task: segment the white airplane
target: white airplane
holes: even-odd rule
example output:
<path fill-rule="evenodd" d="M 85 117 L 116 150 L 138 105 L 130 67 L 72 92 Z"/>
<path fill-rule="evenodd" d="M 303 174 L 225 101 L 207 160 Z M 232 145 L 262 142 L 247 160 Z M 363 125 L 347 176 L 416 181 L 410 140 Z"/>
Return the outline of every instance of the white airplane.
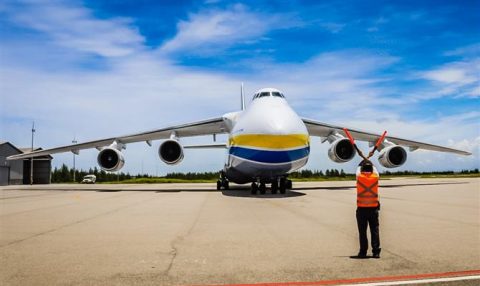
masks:
<path fill-rule="evenodd" d="M 11 156 L 7 160 L 22 159 L 69 151 L 78 154 L 81 149 L 95 148 L 99 150 L 97 162 L 104 171 L 119 171 L 123 166 L 125 161 L 121 151 L 126 148 L 126 144 L 143 141 L 152 146 L 152 140 L 166 139 L 160 146 L 158 152 L 160 159 L 168 165 L 180 164 L 184 156 L 183 148 L 228 148 L 228 155 L 221 176 L 217 183 L 217 189 L 229 189 L 229 182 L 241 184 L 252 183 L 252 193 L 265 193 L 267 184 L 271 184 L 271 193 L 284 192 L 292 187 L 291 181 L 287 179 L 289 173 L 299 169 L 307 163 L 310 151 L 310 136 L 316 136 L 331 144 L 328 155 L 331 160 L 342 163 L 352 160 L 356 152 L 346 135 L 342 127 L 302 118 L 290 107 L 282 92 L 273 88 L 264 88 L 256 92 L 250 105 L 246 109 L 242 84 L 241 93 L 241 111 L 229 113 L 217 118 L 123 136 L 114 137 Z M 379 163 L 384 167 L 393 168 L 401 166 L 407 160 L 407 153 L 402 146 L 407 147 L 412 151 L 419 149 L 456 153 L 462 155 L 471 155 L 471 153 L 450 148 L 393 137 L 387 136 L 380 147 Z M 182 146 L 179 138 L 206 135 L 213 135 L 214 142 L 217 134 L 228 134 L 228 142 L 221 144 L 216 143 L 208 145 Z M 380 135 L 353 129 L 348 129 L 355 139 L 375 144 Z"/>

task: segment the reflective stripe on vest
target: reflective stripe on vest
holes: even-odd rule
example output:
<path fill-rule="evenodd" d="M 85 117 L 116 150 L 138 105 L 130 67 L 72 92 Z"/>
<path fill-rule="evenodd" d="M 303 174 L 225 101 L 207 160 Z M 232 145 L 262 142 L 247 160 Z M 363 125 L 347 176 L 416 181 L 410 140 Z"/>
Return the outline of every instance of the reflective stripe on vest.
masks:
<path fill-rule="evenodd" d="M 378 207 L 378 176 L 371 174 L 365 174 L 361 173 L 358 177 L 357 182 L 357 207 Z"/>

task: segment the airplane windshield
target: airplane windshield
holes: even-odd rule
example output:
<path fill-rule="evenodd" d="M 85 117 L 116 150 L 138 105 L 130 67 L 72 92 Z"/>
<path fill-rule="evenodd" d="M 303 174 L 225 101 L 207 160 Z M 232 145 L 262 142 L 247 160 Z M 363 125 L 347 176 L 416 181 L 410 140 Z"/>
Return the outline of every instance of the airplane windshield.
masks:
<path fill-rule="evenodd" d="M 284 98 L 283 94 L 282 94 L 279 92 L 272 92 L 272 95 L 275 97 L 279 97 Z"/>
<path fill-rule="evenodd" d="M 261 92 L 258 97 L 263 97 L 270 96 L 270 92 Z"/>
<path fill-rule="evenodd" d="M 271 96 L 276 97 L 285 98 L 283 94 L 279 92 L 275 91 L 271 92 L 261 92 L 254 95 L 253 99 L 256 99 L 262 97 L 267 97 Z"/>

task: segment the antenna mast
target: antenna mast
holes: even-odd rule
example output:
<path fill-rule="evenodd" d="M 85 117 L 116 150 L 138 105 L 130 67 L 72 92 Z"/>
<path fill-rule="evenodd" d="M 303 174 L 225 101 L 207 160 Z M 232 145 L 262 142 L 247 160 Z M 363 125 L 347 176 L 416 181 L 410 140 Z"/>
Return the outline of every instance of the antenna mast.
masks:
<path fill-rule="evenodd" d="M 245 104 L 244 89 L 244 85 L 242 81 L 241 86 L 241 110 L 245 110 Z"/>

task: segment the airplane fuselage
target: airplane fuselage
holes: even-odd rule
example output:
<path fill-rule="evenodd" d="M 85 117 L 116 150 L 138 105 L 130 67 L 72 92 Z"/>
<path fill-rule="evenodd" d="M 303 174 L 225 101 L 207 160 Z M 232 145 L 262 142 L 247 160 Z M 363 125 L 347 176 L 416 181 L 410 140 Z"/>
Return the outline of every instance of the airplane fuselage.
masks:
<path fill-rule="evenodd" d="M 232 127 L 229 135 L 228 154 L 224 170 L 228 179 L 236 183 L 245 183 L 255 181 L 269 182 L 283 176 L 302 167 L 307 163 L 310 150 L 309 135 L 306 127 L 302 120 L 288 104 L 284 97 L 271 95 L 255 98 L 246 110 L 234 115 Z M 262 89 L 257 94 L 268 92 L 274 93 L 276 89 Z"/>

